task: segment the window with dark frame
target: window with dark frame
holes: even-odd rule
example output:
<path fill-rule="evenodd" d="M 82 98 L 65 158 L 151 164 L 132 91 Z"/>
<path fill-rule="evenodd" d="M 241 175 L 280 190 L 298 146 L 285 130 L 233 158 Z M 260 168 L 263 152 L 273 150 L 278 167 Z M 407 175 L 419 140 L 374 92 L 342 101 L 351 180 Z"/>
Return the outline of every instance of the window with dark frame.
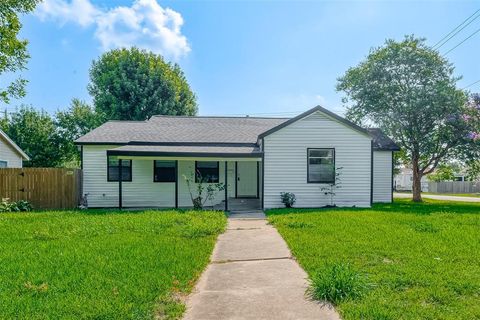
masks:
<path fill-rule="evenodd" d="M 0 160 L 0 168 L 7 168 L 8 164 L 8 162 L 3 160 Z"/>
<path fill-rule="evenodd" d="M 176 176 L 176 161 L 166 160 L 154 160 L 154 182 L 176 182 L 177 177 Z"/>
<path fill-rule="evenodd" d="M 219 162 L 217 161 L 196 161 L 195 164 L 195 182 L 198 183 L 203 177 L 204 181 L 204 182 L 211 183 L 218 183 L 219 181 Z"/>
<path fill-rule="evenodd" d="M 107 170 L 107 181 L 111 182 L 118 181 L 119 181 L 119 159 L 114 158 L 112 157 L 108 157 Z M 132 181 L 132 160 L 127 160 L 123 159 L 122 162 L 122 181 L 126 181 L 128 182 Z"/>
<path fill-rule="evenodd" d="M 307 149 L 308 163 L 308 183 L 335 183 L 335 150 L 332 148 L 317 148 L 313 149 Z"/>

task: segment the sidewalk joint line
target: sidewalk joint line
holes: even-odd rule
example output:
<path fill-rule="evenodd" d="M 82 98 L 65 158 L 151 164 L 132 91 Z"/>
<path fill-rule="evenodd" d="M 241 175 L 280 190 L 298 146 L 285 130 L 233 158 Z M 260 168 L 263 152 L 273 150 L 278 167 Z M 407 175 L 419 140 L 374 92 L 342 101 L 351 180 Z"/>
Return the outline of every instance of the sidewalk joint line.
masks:
<path fill-rule="evenodd" d="M 263 261 L 282 260 L 293 260 L 295 259 L 291 256 L 285 256 L 283 257 L 261 258 L 243 259 L 237 259 L 217 260 L 211 261 L 211 264 L 222 264 L 236 262 L 246 262 Z"/>

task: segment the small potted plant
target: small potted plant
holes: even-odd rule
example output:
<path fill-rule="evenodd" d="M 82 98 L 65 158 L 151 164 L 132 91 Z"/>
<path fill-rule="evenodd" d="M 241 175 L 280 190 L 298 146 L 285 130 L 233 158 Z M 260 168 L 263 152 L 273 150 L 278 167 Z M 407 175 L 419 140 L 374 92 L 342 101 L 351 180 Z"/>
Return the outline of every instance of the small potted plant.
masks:
<path fill-rule="evenodd" d="M 281 200 L 283 204 L 284 204 L 286 208 L 292 208 L 296 201 L 296 197 L 294 193 L 288 192 L 282 192 L 281 195 Z"/>

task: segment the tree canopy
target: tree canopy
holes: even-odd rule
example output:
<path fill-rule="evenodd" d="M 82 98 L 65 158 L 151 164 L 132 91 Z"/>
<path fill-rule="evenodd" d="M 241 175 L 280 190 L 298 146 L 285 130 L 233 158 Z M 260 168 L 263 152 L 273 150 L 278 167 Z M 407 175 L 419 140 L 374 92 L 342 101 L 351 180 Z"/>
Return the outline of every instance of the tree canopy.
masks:
<path fill-rule="evenodd" d="M 39 111 L 31 106 L 22 106 L 12 113 L 9 118 L 4 118 L 0 119 L 0 128 L 26 152 L 32 160 L 25 162 L 25 166 L 34 167 L 78 167 L 80 160 L 80 154 L 74 140 L 94 129 L 102 123 L 102 119 L 95 112 L 92 107 L 84 102 L 74 98 L 69 108 L 63 111 L 57 111 L 54 117 L 42 110 Z"/>
<path fill-rule="evenodd" d="M 61 165 L 63 160 L 62 153 L 59 147 L 58 138 L 54 122 L 48 113 L 43 111 L 39 111 L 30 106 L 21 106 L 17 111 L 13 113 L 8 121 L 2 123 L 3 129 L 12 140 L 14 141 L 30 156 L 31 160 L 25 163 L 25 166 L 34 167 L 55 167 Z"/>
<path fill-rule="evenodd" d="M 453 166 L 449 164 L 440 164 L 433 173 L 429 174 L 426 178 L 430 181 L 436 182 L 447 181 L 454 181 L 455 179 L 455 171 Z"/>
<path fill-rule="evenodd" d="M 90 105 L 78 99 L 73 99 L 69 108 L 64 111 L 57 111 L 55 118 L 55 122 L 57 130 L 56 135 L 57 133 L 60 149 L 61 147 L 63 158 L 63 166 L 78 166 L 80 159 L 80 155 L 77 147 L 74 143 L 74 141 L 102 124 L 102 118 L 94 110 Z"/>
<path fill-rule="evenodd" d="M 195 115 L 197 111 L 196 98 L 178 64 L 168 63 L 159 55 L 135 48 L 125 49 L 112 50 L 103 54 L 99 59 L 93 62 L 90 71 L 90 81 L 88 89 L 93 98 L 95 109 L 99 114 L 103 114 L 104 118 L 110 120 L 144 120 L 156 114 L 169 115 Z"/>
<path fill-rule="evenodd" d="M 421 201 L 421 187 L 420 180 L 422 176 L 432 172 L 441 162 L 451 158 L 457 158 L 463 147 L 478 142 L 475 119 L 478 119 L 479 109 L 467 104 L 467 94 L 455 86 L 459 78 L 454 76 L 454 67 L 436 51 L 428 47 L 423 39 L 408 36 L 402 41 L 387 40 L 384 46 L 372 49 L 367 58 L 358 65 L 347 70 L 344 76 L 338 79 L 337 90 L 345 93 L 344 102 L 347 106 L 347 117 L 355 122 L 379 126 L 384 132 L 395 139 L 404 151 L 412 166 L 414 201 Z"/>
<path fill-rule="evenodd" d="M 17 72 L 25 69 L 29 55 L 27 51 L 28 40 L 24 40 L 18 39 L 18 34 L 22 26 L 19 19 L 18 15 L 28 13 L 34 10 L 35 7 L 41 0 L 2 0 L 0 3 L 0 74 Z M 19 77 L 4 87 L 0 87 L 0 102 L 9 103 L 11 98 L 19 98 L 25 96 L 25 90 L 26 80 Z"/>

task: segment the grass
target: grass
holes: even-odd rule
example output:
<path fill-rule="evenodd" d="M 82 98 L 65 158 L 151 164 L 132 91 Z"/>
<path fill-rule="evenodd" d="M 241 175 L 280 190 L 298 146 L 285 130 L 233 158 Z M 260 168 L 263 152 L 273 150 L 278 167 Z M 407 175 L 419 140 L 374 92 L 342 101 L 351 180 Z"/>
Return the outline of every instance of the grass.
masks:
<path fill-rule="evenodd" d="M 91 210 L 0 214 L 0 319 L 130 319 L 177 318 L 185 311 L 181 298 L 188 293 L 207 264 L 217 236 L 225 229 L 226 219 L 222 212 L 141 211 L 137 212 L 97 211 Z"/>
<path fill-rule="evenodd" d="M 444 196 L 442 195 L 449 196 L 467 197 L 471 197 L 480 198 L 480 194 L 476 193 L 467 194 L 463 194 L 447 193 L 438 193 L 422 192 L 422 194 L 429 195 L 439 195 Z"/>
<path fill-rule="evenodd" d="M 379 204 L 370 209 L 289 209 L 271 210 L 267 212 L 270 222 L 274 224 L 285 239 L 292 251 L 312 279 L 332 264 L 348 264 L 357 272 L 368 277 L 369 287 L 368 292 L 355 298 L 339 301 L 337 307 L 343 319 L 480 319 L 480 203 L 446 202 L 427 200 L 421 204 L 412 203 L 409 199 L 401 199 L 392 204 Z"/>
<path fill-rule="evenodd" d="M 422 192 L 422 195 L 430 195 L 449 196 L 468 197 L 480 198 L 480 193 L 440 193 L 426 192 Z M 397 191 L 394 193 L 403 194 L 410 194 L 411 196 L 412 192 L 410 191 Z"/>
<path fill-rule="evenodd" d="M 311 277 L 311 281 L 307 293 L 312 299 L 323 301 L 327 301 L 337 305 L 341 302 L 356 299 L 364 295 L 367 290 L 369 285 L 367 277 L 363 275 L 353 268 L 351 265 L 343 263 L 338 263 L 334 264 L 328 265 L 321 269 L 316 270 L 315 274 Z"/>

